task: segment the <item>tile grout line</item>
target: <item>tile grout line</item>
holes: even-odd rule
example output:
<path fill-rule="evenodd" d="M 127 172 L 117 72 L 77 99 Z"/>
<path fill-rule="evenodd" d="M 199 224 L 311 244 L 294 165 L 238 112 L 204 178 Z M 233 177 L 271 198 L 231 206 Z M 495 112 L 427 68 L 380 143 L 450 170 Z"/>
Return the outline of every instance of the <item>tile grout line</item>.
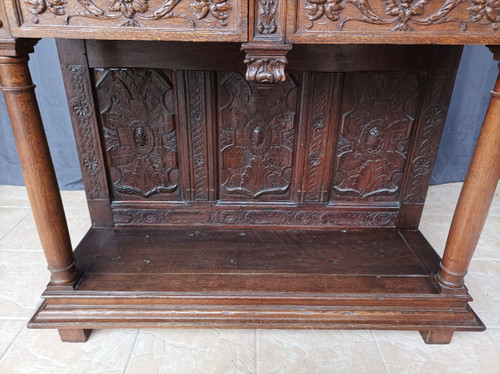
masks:
<path fill-rule="evenodd" d="M 11 341 L 10 343 L 4 352 L 0 357 L 0 365 L 3 359 L 7 354 L 10 350 L 16 340 L 23 330 L 22 328 L 21 328 L 14 337 Z"/>
<path fill-rule="evenodd" d="M 22 218 L 10 229 L 3 235 L 0 238 L 1 241 L 3 239 L 13 230 L 22 222 L 31 214 L 31 210 L 30 212 L 26 213 L 26 215 Z"/>
<path fill-rule="evenodd" d="M 135 348 L 138 337 L 140 331 L 138 328 L 131 348 L 128 356 L 127 359 L 126 363 L 122 372 L 122 374 L 126 374 L 128 370 L 129 362 L 130 364 L 132 354 Z"/>
<path fill-rule="evenodd" d="M 254 342 L 255 350 L 255 371 L 254 369 L 255 374 L 259 374 L 258 352 L 259 345 L 258 344 L 258 329 L 255 329 L 254 338 L 255 336 L 255 344 Z"/>
<path fill-rule="evenodd" d="M 373 330 L 370 330 L 372 337 L 374 341 L 380 358 L 382 362 L 383 367 L 386 374 L 389 374 L 388 368 L 387 367 L 386 362 L 381 349 L 377 338 Z"/>

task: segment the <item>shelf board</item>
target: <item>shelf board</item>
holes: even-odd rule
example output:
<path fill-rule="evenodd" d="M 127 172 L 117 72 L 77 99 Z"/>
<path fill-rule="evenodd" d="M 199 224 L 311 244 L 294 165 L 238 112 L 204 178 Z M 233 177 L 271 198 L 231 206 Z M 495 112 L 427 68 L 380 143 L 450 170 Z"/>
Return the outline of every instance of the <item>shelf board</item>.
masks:
<path fill-rule="evenodd" d="M 458 330 L 479 330 L 485 327 L 468 306 L 471 299 L 467 292 L 443 293 L 435 285 L 432 275 L 439 263 L 439 257 L 419 232 L 391 230 L 354 231 L 336 230 L 203 229 L 199 228 L 133 229 L 92 228 L 75 251 L 77 266 L 82 272 L 81 281 L 73 288 L 48 287 L 43 296 L 46 300 L 30 323 L 30 327 L 55 327 L 80 326 L 84 328 L 98 328 L 118 326 L 143 327 L 237 327 L 324 328 L 382 328 L 401 329 L 452 328 Z"/>

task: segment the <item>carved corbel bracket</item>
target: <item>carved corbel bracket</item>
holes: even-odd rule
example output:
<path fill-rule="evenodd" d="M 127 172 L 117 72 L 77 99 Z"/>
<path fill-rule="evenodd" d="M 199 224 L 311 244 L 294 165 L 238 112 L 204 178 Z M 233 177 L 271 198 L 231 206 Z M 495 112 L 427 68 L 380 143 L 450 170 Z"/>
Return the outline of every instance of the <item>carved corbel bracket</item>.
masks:
<path fill-rule="evenodd" d="M 287 63 L 286 55 L 292 47 L 290 44 L 260 43 L 249 43 L 243 44 L 242 48 L 246 53 L 246 57 L 244 62 L 247 66 L 246 79 L 251 82 L 262 84 L 270 84 L 283 82 L 286 78 L 285 71 L 285 66 Z"/>

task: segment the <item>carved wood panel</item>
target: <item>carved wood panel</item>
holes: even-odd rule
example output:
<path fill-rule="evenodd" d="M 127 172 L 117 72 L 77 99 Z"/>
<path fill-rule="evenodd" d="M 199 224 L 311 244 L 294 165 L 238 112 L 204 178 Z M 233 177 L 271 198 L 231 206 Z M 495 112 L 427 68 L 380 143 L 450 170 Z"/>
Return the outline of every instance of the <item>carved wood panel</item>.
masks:
<path fill-rule="evenodd" d="M 500 3 L 495 0 L 367 0 L 360 1 L 342 0 L 298 0 L 291 9 L 288 16 L 297 19 L 295 23 L 290 22 L 294 27 L 288 30 L 289 40 L 295 43 L 300 42 L 310 42 L 316 38 L 326 39 L 336 35 L 332 42 L 351 39 L 356 42 L 365 42 L 378 40 L 378 43 L 391 42 L 416 43 L 420 40 L 435 40 L 441 43 L 453 40 L 480 40 L 486 36 L 493 40 L 499 40 L 498 23 L 500 19 Z"/>
<path fill-rule="evenodd" d="M 102 134 L 108 162 L 108 170 L 115 199 L 122 200 L 135 199 L 168 200 L 179 198 L 179 180 L 176 129 L 174 110 L 174 91 L 169 71 L 162 71 L 146 69 L 111 69 L 96 73 L 96 88 L 102 126 Z"/>
<path fill-rule="evenodd" d="M 219 198 L 225 200 L 284 200 L 289 199 L 293 175 L 293 160 L 295 148 L 297 97 L 297 86 L 293 77 L 289 76 L 285 82 L 264 87 L 246 81 L 243 75 L 235 72 L 219 77 L 219 162 L 220 184 Z"/>
<path fill-rule="evenodd" d="M 81 27 L 88 38 L 97 37 L 94 33 L 107 34 L 106 39 L 120 37 L 124 39 L 152 39 L 152 35 L 161 35 L 162 40 L 180 40 L 185 39 L 187 34 L 190 40 L 207 40 L 246 41 L 248 5 L 246 0 L 100 0 L 14 0 L 20 15 L 18 24 L 25 26 L 20 31 L 28 34 L 31 29 L 37 30 L 37 35 L 52 36 L 57 32 L 54 27 L 60 32 L 57 36 L 74 37 L 79 37 L 76 29 Z M 94 32 L 88 35 L 89 28 Z M 150 34 L 145 38 L 145 32 Z"/>
<path fill-rule="evenodd" d="M 347 73 L 345 77 L 342 99 L 340 126 L 337 143 L 331 200 L 372 201 L 398 201 L 411 132 L 415 117 L 419 98 L 420 79 L 416 74 L 370 73 Z"/>

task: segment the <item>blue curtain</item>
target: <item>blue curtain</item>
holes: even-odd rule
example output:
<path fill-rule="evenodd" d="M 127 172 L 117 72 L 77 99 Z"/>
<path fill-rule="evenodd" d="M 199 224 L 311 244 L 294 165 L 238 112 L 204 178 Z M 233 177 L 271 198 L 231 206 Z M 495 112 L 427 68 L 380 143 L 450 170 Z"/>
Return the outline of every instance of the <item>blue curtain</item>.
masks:
<path fill-rule="evenodd" d="M 438 156 L 431 183 L 436 184 L 463 180 L 466 173 L 489 100 L 489 92 L 492 88 L 498 71 L 490 52 L 484 46 L 467 46 L 464 50 Z M 60 187 L 67 190 L 83 188 L 73 134 L 59 66 L 57 62 L 57 52 L 54 40 L 41 40 L 36 48 L 35 53 L 31 58 L 30 66 L 38 97 L 40 109 Z M 19 185 L 24 184 L 3 97 L 0 94 L 0 184 Z"/>

